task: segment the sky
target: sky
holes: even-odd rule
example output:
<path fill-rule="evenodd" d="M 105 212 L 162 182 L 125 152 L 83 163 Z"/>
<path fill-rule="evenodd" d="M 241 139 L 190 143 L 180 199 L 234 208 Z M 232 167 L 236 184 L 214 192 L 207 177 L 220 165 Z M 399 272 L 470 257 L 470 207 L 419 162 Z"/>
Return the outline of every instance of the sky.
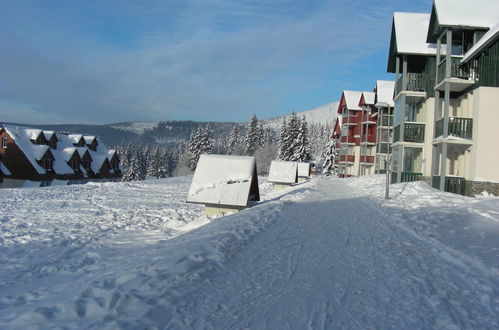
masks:
<path fill-rule="evenodd" d="M 253 113 L 262 119 L 314 108 L 338 100 L 343 90 L 372 90 L 376 80 L 392 80 L 394 75 L 386 73 L 386 68 L 393 12 L 430 12 L 432 0 L 375 0 L 254 0 L 250 1 L 234 0 L 102 0 L 1 0 L 0 8 L 0 121 L 30 124 L 102 124 L 129 121 L 191 120 L 202 121 L 248 121 Z"/>

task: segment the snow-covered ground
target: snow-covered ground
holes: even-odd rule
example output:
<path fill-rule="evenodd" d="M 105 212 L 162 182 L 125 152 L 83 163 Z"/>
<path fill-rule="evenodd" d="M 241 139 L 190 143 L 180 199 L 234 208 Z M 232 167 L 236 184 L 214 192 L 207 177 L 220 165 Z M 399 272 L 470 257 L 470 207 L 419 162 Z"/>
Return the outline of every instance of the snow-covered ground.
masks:
<path fill-rule="evenodd" d="M 313 328 L 388 328 L 497 329 L 499 325 L 499 199 L 483 195 L 475 199 L 437 191 L 420 182 L 391 185 L 391 199 L 384 201 L 384 175 L 348 179 L 318 178 L 275 193 L 264 178 L 260 178 L 260 189 L 263 199 L 257 206 L 223 218 L 207 219 L 199 205 L 185 203 L 191 176 L 135 183 L 108 183 L 29 189 L 0 189 L 0 329 L 55 328 L 209 328 L 294 329 Z"/>

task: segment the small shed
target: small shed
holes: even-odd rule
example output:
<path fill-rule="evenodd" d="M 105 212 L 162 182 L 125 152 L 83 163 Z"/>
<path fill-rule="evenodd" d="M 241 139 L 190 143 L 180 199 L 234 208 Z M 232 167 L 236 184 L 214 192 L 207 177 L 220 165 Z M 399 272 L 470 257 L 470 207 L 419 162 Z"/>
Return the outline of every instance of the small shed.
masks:
<path fill-rule="evenodd" d="M 286 161 L 282 161 L 274 160 L 271 164 L 269 171 L 268 181 L 274 183 L 274 190 L 278 190 L 286 188 L 298 182 L 298 169 L 297 162 Z"/>
<path fill-rule="evenodd" d="M 192 181 L 187 198 L 187 203 L 195 203 L 204 204 L 207 216 L 221 215 L 237 212 L 249 206 L 250 202 L 260 200 L 256 164 L 256 157 L 204 154 L 200 156 Z"/>
<path fill-rule="evenodd" d="M 298 182 L 302 182 L 307 180 L 310 179 L 311 171 L 311 164 L 307 162 L 298 162 Z"/>

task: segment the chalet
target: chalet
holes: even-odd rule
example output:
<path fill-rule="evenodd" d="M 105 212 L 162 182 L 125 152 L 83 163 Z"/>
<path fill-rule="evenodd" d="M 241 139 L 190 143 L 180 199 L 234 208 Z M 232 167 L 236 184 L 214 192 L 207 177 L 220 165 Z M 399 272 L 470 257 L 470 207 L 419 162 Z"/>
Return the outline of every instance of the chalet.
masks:
<path fill-rule="evenodd" d="M 77 183 L 84 183 L 90 180 L 115 180 L 122 176 L 119 164 L 119 158 L 114 152 L 109 156 L 109 151 L 99 142 L 97 137 L 87 137 L 77 134 L 65 134 L 18 126 L 6 125 L 0 129 L 0 139 L 1 143 L 0 154 L 4 167 L 9 168 L 9 174 L 2 170 L 3 188 L 24 186 L 26 181 L 32 181 L 34 185 L 43 186 L 51 185 L 56 179 L 70 184 Z M 113 171 L 110 162 L 112 158 L 118 171 Z"/>
<path fill-rule="evenodd" d="M 275 160 L 271 162 L 268 178 L 268 182 L 274 183 L 274 190 L 278 190 L 286 188 L 298 182 L 298 163 L 290 161 L 281 161 Z"/>
<path fill-rule="evenodd" d="M 393 100 L 394 86 L 395 85 L 394 81 L 377 80 L 375 90 L 374 88 L 375 98 L 375 102 L 377 126 L 376 127 L 376 148 L 375 171 L 376 174 L 386 173 L 388 164 L 388 155 L 390 154 L 391 146 L 393 139 L 393 120 L 394 104 Z"/>
<path fill-rule="evenodd" d="M 205 211 L 208 216 L 223 215 L 236 212 L 249 206 L 251 202 L 255 202 L 260 200 L 256 163 L 255 157 L 245 156 L 235 156 L 204 154 L 200 156 L 192 181 L 186 202 L 193 203 L 205 204 Z"/>

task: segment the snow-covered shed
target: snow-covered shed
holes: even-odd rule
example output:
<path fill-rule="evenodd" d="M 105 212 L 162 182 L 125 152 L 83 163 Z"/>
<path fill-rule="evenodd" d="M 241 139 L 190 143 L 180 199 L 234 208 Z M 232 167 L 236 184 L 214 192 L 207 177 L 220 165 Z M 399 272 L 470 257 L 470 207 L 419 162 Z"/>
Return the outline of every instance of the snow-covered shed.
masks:
<path fill-rule="evenodd" d="M 205 204 L 205 211 L 208 216 L 237 212 L 249 206 L 250 202 L 260 200 L 256 165 L 256 161 L 255 157 L 245 156 L 232 156 L 224 155 L 202 154 L 199 159 L 188 194 L 187 202 L 192 203 Z"/>
<path fill-rule="evenodd" d="M 302 182 L 307 180 L 310 179 L 311 169 L 311 164 L 307 162 L 298 162 L 298 182 Z"/>
<path fill-rule="evenodd" d="M 273 160 L 271 164 L 269 171 L 268 182 L 274 183 L 274 189 L 278 190 L 283 189 L 292 185 L 298 182 L 298 163 L 289 161 L 283 161 Z"/>

